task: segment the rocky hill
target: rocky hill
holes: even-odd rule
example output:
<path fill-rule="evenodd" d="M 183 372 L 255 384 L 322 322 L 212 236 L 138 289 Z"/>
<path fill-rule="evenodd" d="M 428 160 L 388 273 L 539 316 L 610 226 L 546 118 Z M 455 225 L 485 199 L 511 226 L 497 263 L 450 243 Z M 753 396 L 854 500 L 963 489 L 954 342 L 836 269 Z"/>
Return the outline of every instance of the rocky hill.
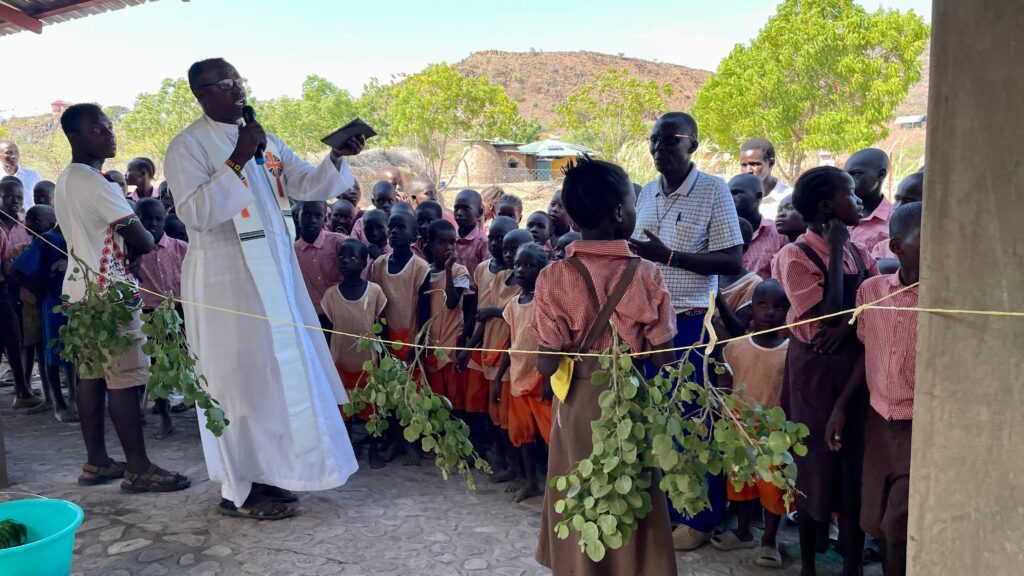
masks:
<path fill-rule="evenodd" d="M 682 110 L 690 106 L 703 82 L 710 76 L 711 72 L 678 65 L 592 52 L 534 52 L 525 53 L 490 51 L 475 52 L 455 65 L 462 74 L 481 76 L 503 86 L 508 94 L 517 102 L 522 115 L 539 121 L 547 128 L 555 127 L 555 107 L 595 74 L 610 67 L 623 68 L 638 79 L 669 83 L 675 92 L 668 100 L 671 108 Z"/>
<path fill-rule="evenodd" d="M 712 72 L 679 65 L 591 52 L 523 52 L 481 51 L 473 54 L 454 65 L 462 74 L 485 77 L 504 87 L 509 95 L 518 103 L 521 115 L 540 121 L 546 128 L 555 128 L 555 107 L 596 73 L 611 67 L 626 69 L 636 78 L 668 83 L 673 86 L 674 93 L 669 102 L 671 108 L 685 110 L 691 105 L 700 88 Z M 927 113 L 927 102 L 930 44 L 920 58 L 923 64 L 922 79 L 911 87 L 905 100 L 897 108 L 895 116 Z"/>
<path fill-rule="evenodd" d="M 930 66 L 930 39 L 926 48 L 919 58 L 922 64 L 922 79 L 909 88 L 907 96 L 899 106 L 897 106 L 896 112 L 896 116 L 926 114 L 928 101 L 928 94 Z"/>

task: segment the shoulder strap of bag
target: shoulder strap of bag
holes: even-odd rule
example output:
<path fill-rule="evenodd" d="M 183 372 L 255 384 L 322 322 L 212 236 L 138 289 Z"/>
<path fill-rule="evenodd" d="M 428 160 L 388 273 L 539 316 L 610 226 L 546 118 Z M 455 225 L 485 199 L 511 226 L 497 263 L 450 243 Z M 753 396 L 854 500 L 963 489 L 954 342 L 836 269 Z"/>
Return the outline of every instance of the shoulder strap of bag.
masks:
<path fill-rule="evenodd" d="M 823 275 L 827 280 L 828 274 L 827 266 L 818 255 L 808 244 L 801 242 L 797 242 L 793 244 L 802 251 L 812 263 L 820 270 Z"/>
<path fill-rule="evenodd" d="M 639 258 L 631 257 L 619 281 L 588 330 L 579 350 L 580 353 L 587 352 L 604 332 L 614 312 L 632 281 L 639 264 Z M 584 279 L 594 303 L 598 302 L 597 292 L 591 275 L 582 262 L 575 258 L 567 258 L 570 263 Z"/>
<path fill-rule="evenodd" d="M 576 256 L 566 258 L 566 262 L 573 268 L 574 268 L 584 281 L 587 289 L 588 295 L 595 306 L 595 308 L 599 306 L 599 301 L 595 285 L 589 272 L 583 263 Z"/>
<path fill-rule="evenodd" d="M 848 243 L 847 247 L 855 263 L 858 274 L 863 279 L 866 275 L 867 269 L 859 251 L 853 243 Z"/>

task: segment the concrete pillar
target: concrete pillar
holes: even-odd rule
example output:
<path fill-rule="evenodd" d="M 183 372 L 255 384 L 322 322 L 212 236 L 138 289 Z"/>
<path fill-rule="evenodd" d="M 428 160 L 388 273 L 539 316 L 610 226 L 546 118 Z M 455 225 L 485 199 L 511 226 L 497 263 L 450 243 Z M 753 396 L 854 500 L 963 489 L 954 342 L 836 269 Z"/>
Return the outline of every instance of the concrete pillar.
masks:
<path fill-rule="evenodd" d="M 1024 162 L 1020 157 L 1024 141 L 1024 35 L 1024 10 L 1020 0 L 933 0 L 933 32 L 928 120 L 921 295 L 922 307 L 1024 311 Z M 920 315 L 911 484 L 909 566 L 911 576 L 1024 575 L 1024 318 L 935 314 Z"/>

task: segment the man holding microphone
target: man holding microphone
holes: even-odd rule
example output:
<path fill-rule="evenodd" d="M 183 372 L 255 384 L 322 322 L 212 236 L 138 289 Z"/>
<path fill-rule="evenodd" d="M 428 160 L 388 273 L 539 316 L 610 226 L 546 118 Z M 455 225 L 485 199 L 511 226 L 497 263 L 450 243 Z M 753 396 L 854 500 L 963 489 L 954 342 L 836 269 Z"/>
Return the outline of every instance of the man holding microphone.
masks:
<path fill-rule="evenodd" d="M 313 167 L 297 156 L 277 137 L 264 131 L 246 105 L 245 80 L 230 63 L 218 58 L 197 62 L 188 70 L 188 84 L 205 113 L 172 140 L 166 155 L 165 172 L 175 198 L 176 212 L 188 230 L 190 242 L 182 273 L 182 300 L 199 304 L 183 306 L 189 344 L 199 359 L 199 371 L 208 378 L 210 394 L 217 399 L 230 422 L 219 439 L 199 424 L 210 479 L 222 483 L 220 510 L 225 515 L 272 521 L 294 515 L 292 491 L 327 490 L 344 484 L 358 466 L 337 406 L 348 401 L 322 335 L 300 326 L 320 326 L 304 285 L 292 244 L 294 235 L 289 218 L 290 200 L 326 200 L 347 191 L 354 183 L 346 157 L 361 152 L 366 138 L 355 135 Z"/>

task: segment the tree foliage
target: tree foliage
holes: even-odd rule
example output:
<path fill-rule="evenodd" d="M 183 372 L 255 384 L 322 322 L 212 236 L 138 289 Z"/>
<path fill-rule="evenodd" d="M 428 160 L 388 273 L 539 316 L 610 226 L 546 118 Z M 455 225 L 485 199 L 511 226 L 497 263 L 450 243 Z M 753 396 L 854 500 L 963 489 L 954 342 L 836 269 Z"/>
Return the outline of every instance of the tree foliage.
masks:
<path fill-rule="evenodd" d="M 394 82 L 387 84 L 383 84 L 376 78 L 372 78 L 368 83 L 364 84 L 362 93 L 355 103 L 358 115 L 372 126 L 378 133 L 373 142 L 373 146 L 388 147 L 398 145 L 399 141 L 393 134 L 391 127 L 391 120 L 389 113 L 395 86 Z"/>
<path fill-rule="evenodd" d="M 7 123 L 8 137 L 16 142 L 21 152 L 21 163 L 37 170 L 46 178 L 54 180 L 70 159 L 70 146 L 65 136 L 59 127 L 59 121 L 50 114 L 28 117 L 10 118 Z"/>
<path fill-rule="evenodd" d="M 737 45 L 700 90 L 693 110 L 703 134 L 725 150 L 736 150 L 747 138 L 763 136 L 772 141 L 784 163 L 779 164 L 784 176 L 794 180 L 808 154 L 822 149 L 836 153 L 869 146 L 887 135 L 886 123 L 891 120 L 896 106 L 904 99 L 910 86 L 921 78 L 921 64 L 917 59 L 925 48 L 931 30 L 916 13 L 880 9 L 870 13 L 852 0 L 785 0 L 750 45 Z"/>
<path fill-rule="evenodd" d="M 660 85 L 653 80 L 643 81 L 633 77 L 624 69 L 611 68 L 597 74 L 556 108 L 560 124 L 570 131 L 571 138 L 594 149 L 607 159 L 617 162 L 625 144 L 647 138 L 650 125 L 660 114 L 668 110 L 666 98 L 672 95 L 673 89 L 668 83 Z"/>
<path fill-rule="evenodd" d="M 137 96 L 133 109 L 120 119 L 120 131 L 125 149 L 134 155 L 146 155 L 161 165 L 171 139 L 203 113 L 184 78 L 172 79 L 163 79 L 159 89 L 154 93 L 142 93 Z"/>
<path fill-rule="evenodd" d="M 300 98 L 284 97 L 252 101 L 259 120 L 267 130 L 279 136 L 301 157 L 325 151 L 321 138 L 357 116 L 367 121 L 379 133 L 370 146 L 406 145 L 418 149 L 437 169 L 434 179 L 443 168 L 448 148 L 460 138 L 504 138 L 524 142 L 535 140 L 540 132 L 539 122 L 520 118 L 515 101 L 508 97 L 501 86 L 492 84 L 485 78 L 465 77 L 448 64 L 437 64 L 415 75 L 396 77 L 386 84 L 374 79 L 365 85 L 361 96 L 357 98 L 325 78 L 314 75 L 305 78 Z M 160 162 L 171 139 L 202 113 L 185 79 L 165 79 L 157 92 L 140 94 L 133 109 L 122 116 L 118 126 L 124 147 L 130 155 L 146 155 Z"/>
<path fill-rule="evenodd" d="M 518 106 L 505 92 L 501 86 L 495 85 L 485 78 L 464 76 L 453 66 L 443 63 L 429 66 L 422 72 L 404 77 L 389 90 L 389 101 L 384 108 L 387 112 L 390 136 L 402 143 L 415 147 L 429 160 L 438 162 L 434 179 L 443 171 L 447 147 L 460 138 L 487 138 L 524 139 L 539 133 L 539 126 L 523 120 L 518 113 Z"/>
<path fill-rule="evenodd" d="M 303 83 L 301 97 L 297 99 L 286 97 L 253 102 L 259 121 L 266 129 L 280 137 L 298 154 L 302 156 L 325 151 L 325 145 L 319 140 L 357 115 L 355 102 L 350 94 L 323 77 L 312 75 L 307 77 Z"/>

